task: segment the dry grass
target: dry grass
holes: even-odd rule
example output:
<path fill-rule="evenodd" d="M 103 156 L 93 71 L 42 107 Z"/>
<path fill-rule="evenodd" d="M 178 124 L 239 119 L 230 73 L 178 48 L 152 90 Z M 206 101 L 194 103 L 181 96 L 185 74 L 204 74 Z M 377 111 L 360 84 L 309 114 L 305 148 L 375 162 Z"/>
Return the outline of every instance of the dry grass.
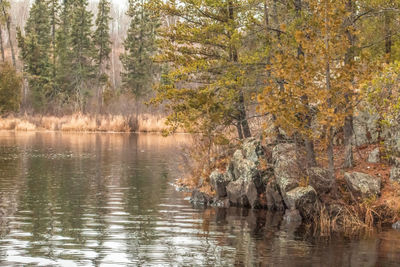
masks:
<path fill-rule="evenodd" d="M 27 116 L 27 115 L 19 117 L 10 116 L 5 118 L 0 118 L 0 130 L 31 131 L 57 131 L 80 132 L 161 132 L 166 130 L 165 120 L 162 116 L 147 114 L 142 114 L 138 116 L 138 121 L 136 122 L 134 117 L 130 116 L 116 115 L 86 115 L 78 113 L 71 115 L 58 117 L 54 116 Z"/>

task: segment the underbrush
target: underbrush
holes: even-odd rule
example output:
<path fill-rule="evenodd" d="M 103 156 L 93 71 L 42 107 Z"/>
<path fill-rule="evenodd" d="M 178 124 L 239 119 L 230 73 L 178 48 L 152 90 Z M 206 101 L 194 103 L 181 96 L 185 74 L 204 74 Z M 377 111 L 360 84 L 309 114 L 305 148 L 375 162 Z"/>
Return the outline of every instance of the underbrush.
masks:
<path fill-rule="evenodd" d="M 26 115 L 20 117 L 10 116 L 0 119 L 0 130 L 31 131 L 37 131 L 44 130 L 53 131 L 88 132 L 163 132 L 167 127 L 165 124 L 165 120 L 162 116 L 149 114 L 140 114 L 137 118 L 133 116 L 113 115 L 87 115 L 79 113 L 58 117 L 54 116 L 30 116 Z"/>

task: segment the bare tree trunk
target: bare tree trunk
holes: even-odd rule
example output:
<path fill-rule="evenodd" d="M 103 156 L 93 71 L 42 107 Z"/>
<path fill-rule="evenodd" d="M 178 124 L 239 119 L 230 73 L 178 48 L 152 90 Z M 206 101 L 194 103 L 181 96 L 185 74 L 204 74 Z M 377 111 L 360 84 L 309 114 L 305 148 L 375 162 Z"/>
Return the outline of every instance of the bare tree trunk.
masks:
<path fill-rule="evenodd" d="M 248 123 L 247 119 L 245 102 L 243 90 L 241 88 L 237 88 L 239 96 L 237 109 L 238 107 L 238 124 L 241 124 L 241 129 L 242 135 L 238 134 L 240 139 L 251 137 L 251 132 Z M 239 63 L 238 54 L 236 47 L 232 46 L 230 49 L 230 60 L 236 63 Z M 228 1 L 229 19 L 233 21 L 234 21 L 235 18 L 234 13 L 234 7 L 232 1 Z"/>
<path fill-rule="evenodd" d="M 243 139 L 242 124 L 239 122 L 237 122 L 236 126 L 238 134 L 239 139 L 241 140 Z"/>
<path fill-rule="evenodd" d="M 8 33 L 10 49 L 11 49 L 12 61 L 14 67 L 16 67 L 16 60 L 15 55 L 14 48 L 11 35 L 11 18 L 6 12 L 3 6 L 3 13 L 6 18 L 6 24 Z"/>
<path fill-rule="evenodd" d="M 346 107 L 346 111 L 349 115 L 346 116 L 343 129 L 344 137 L 344 145 L 345 149 L 344 154 L 344 161 L 343 168 L 351 168 L 354 164 L 352 147 L 353 127 L 353 107 L 351 106 Z M 354 49 L 356 37 L 351 31 L 347 30 L 346 31 L 347 38 L 351 45 L 346 54 L 345 59 L 345 64 L 350 65 L 354 62 Z M 350 26 L 353 21 L 355 15 L 355 11 L 353 3 L 353 0 L 348 0 L 347 4 L 347 8 L 351 15 L 348 18 L 348 23 Z M 350 103 L 349 99 L 351 93 L 346 93 L 345 95 L 346 103 Z M 352 77 L 353 82 L 355 77 Z"/>
<path fill-rule="evenodd" d="M 330 51 L 329 40 L 330 39 L 328 21 L 327 23 L 328 15 L 326 11 L 325 12 L 325 26 L 326 30 L 325 41 L 326 57 L 325 61 L 326 61 L 325 73 L 326 85 L 326 89 L 329 93 L 331 90 L 331 76 L 330 78 L 331 73 L 330 60 L 329 55 Z M 333 126 L 329 124 L 327 131 L 328 131 L 327 136 L 328 140 L 327 149 L 328 163 L 329 167 L 330 178 L 333 179 L 335 178 L 334 167 L 334 163 L 333 142 Z M 332 105 L 332 100 L 330 97 L 327 99 L 328 105 L 330 108 Z"/>
<path fill-rule="evenodd" d="M 349 168 L 353 167 L 353 157 L 352 146 L 353 126 L 353 117 L 350 115 L 345 118 L 344 129 L 343 127 L 344 133 L 344 144 L 345 150 L 344 157 L 345 155 L 344 162 L 343 168 Z"/>
<path fill-rule="evenodd" d="M 2 61 L 5 62 L 5 55 L 4 51 L 3 42 L 2 32 L 1 25 L 0 26 L 0 47 L 1 51 Z"/>
<path fill-rule="evenodd" d="M 391 22 L 391 19 L 387 11 L 384 14 L 384 22 L 385 40 L 385 51 L 386 59 L 387 63 L 390 63 L 391 59 L 392 49 L 392 34 L 390 26 Z"/>
<path fill-rule="evenodd" d="M 332 179 L 334 179 L 335 175 L 334 168 L 334 160 L 333 141 L 333 129 L 330 125 L 328 132 L 328 144 L 327 149 L 328 163 L 328 167 L 331 178 Z"/>

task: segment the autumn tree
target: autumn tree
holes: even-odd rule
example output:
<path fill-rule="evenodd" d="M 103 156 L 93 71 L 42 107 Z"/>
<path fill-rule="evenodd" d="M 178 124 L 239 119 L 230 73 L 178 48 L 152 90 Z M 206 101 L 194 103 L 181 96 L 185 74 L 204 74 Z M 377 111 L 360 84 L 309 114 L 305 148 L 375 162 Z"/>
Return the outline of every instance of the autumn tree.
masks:
<path fill-rule="evenodd" d="M 353 24 L 344 22 L 349 15 L 345 0 L 339 1 L 325 0 L 320 2 L 304 1 L 306 8 L 302 10 L 301 20 L 294 21 L 292 25 L 287 25 L 285 34 L 282 38 L 283 53 L 277 53 L 271 61 L 271 78 L 263 93 L 259 95 L 260 111 L 274 114 L 278 125 L 283 128 L 288 135 L 298 134 L 303 138 L 309 138 L 313 140 L 324 139 L 327 151 L 330 172 L 333 177 L 334 171 L 333 140 L 335 131 L 343 126 L 345 119 L 353 109 L 353 105 L 355 105 L 356 89 L 359 83 L 365 79 L 365 71 L 363 62 L 359 59 L 354 58 L 350 61 L 346 61 L 349 50 L 353 45 L 346 34 L 354 32 Z M 307 115 L 312 119 L 311 123 L 306 119 Z M 301 53 L 298 52 L 301 46 Z"/>

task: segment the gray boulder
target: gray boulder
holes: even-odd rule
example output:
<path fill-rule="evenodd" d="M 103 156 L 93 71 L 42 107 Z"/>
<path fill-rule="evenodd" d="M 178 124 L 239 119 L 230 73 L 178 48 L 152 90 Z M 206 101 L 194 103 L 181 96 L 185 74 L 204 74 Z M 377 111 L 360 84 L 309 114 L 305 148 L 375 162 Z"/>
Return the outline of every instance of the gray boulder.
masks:
<path fill-rule="evenodd" d="M 242 180 L 246 182 L 253 182 L 255 183 L 257 187 L 261 185 L 262 181 L 260 171 L 259 172 L 257 162 L 248 159 L 244 157 L 242 150 L 237 150 L 234 154 L 231 161 L 232 165 L 233 174 L 234 180 Z"/>
<path fill-rule="evenodd" d="M 260 157 L 262 157 L 264 156 L 264 152 L 260 141 L 255 139 L 256 138 L 248 138 L 250 139 L 246 139 L 242 145 L 242 149 L 244 157 L 248 160 L 253 162 L 258 165 Z"/>
<path fill-rule="evenodd" d="M 215 190 L 217 198 L 219 199 L 227 196 L 226 187 L 231 180 L 232 180 L 232 176 L 230 175 L 229 171 L 222 173 L 218 170 L 215 170 L 215 171 L 211 173 L 210 178 L 209 176 L 211 187 Z"/>
<path fill-rule="evenodd" d="M 211 203 L 211 197 L 208 195 L 196 189 L 192 193 L 192 197 L 191 195 L 190 201 L 192 204 L 197 205 L 206 206 Z"/>
<path fill-rule="evenodd" d="M 317 193 L 313 187 L 312 186 L 309 186 L 305 187 L 298 187 L 286 193 L 285 202 L 286 204 L 289 209 L 298 209 L 303 217 L 305 217 L 310 214 L 313 210 L 314 205 L 317 200 Z"/>
<path fill-rule="evenodd" d="M 400 230 L 400 221 L 398 221 L 392 225 L 392 228 L 398 230 Z"/>
<path fill-rule="evenodd" d="M 378 122 L 379 118 L 378 114 L 371 114 L 371 112 L 359 110 L 358 115 L 353 118 L 354 139 L 352 143 L 358 146 L 374 143 L 378 141 L 379 136 L 378 127 Z"/>
<path fill-rule="evenodd" d="M 383 135 L 385 145 L 390 151 L 394 156 L 400 157 L 400 123 L 398 122 L 393 125 L 391 125 L 387 130 L 386 128 Z"/>
<path fill-rule="evenodd" d="M 227 194 L 229 201 L 232 206 L 247 207 L 254 208 L 258 208 L 261 206 L 260 195 L 257 191 L 257 189 L 254 183 L 248 183 L 241 180 L 235 180 L 237 181 L 230 182 L 226 188 Z"/>
<path fill-rule="evenodd" d="M 319 193 L 329 193 L 333 187 L 335 183 L 335 180 L 330 177 L 330 173 L 329 170 L 317 167 L 313 167 L 307 170 L 309 179 L 309 184 Z"/>
<path fill-rule="evenodd" d="M 282 194 L 295 188 L 299 186 L 299 177 L 302 177 L 302 171 L 298 163 L 298 156 L 296 144 L 279 144 L 275 146 L 272 152 L 272 158 L 274 165 L 274 175 L 279 188 Z"/>
<path fill-rule="evenodd" d="M 345 173 L 344 176 L 345 179 L 347 184 L 352 192 L 362 197 L 363 198 L 374 196 L 376 196 L 380 194 L 381 182 L 381 180 L 367 174 L 358 172 L 353 172 L 351 173 Z"/>
<path fill-rule="evenodd" d="M 390 172 L 390 179 L 391 181 L 400 183 L 400 167 L 395 167 L 397 166 L 393 167 L 392 168 Z"/>
<path fill-rule="evenodd" d="M 379 163 L 380 159 L 380 152 L 379 148 L 376 148 L 369 153 L 367 161 L 370 163 Z"/>
<path fill-rule="evenodd" d="M 226 189 L 228 198 L 231 205 L 234 206 L 238 206 L 249 207 L 249 203 L 245 190 L 245 183 L 241 180 L 237 180 L 232 182 L 231 182 L 227 185 Z"/>

